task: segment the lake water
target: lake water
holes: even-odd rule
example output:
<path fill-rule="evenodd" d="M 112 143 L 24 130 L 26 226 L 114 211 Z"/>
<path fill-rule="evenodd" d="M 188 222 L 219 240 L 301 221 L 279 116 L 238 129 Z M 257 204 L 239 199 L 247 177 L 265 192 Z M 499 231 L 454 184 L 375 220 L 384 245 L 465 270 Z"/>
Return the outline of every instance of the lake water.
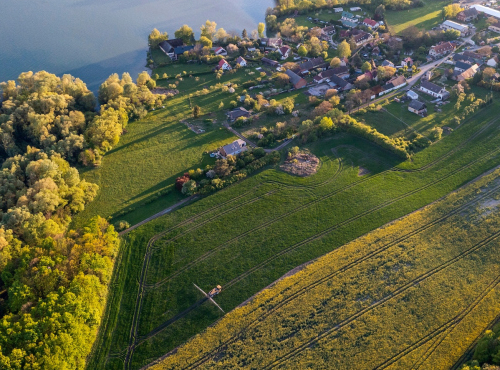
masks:
<path fill-rule="evenodd" d="M 147 36 L 153 28 L 168 32 L 170 37 L 174 37 L 174 31 L 184 24 L 188 24 L 199 35 L 199 27 L 209 18 L 227 31 L 247 29 L 249 33 L 264 19 L 266 8 L 274 4 L 274 0 L 13 0 L 0 1 L 0 81 L 16 78 L 23 71 L 32 71 L 45 70 L 58 75 L 69 73 L 82 79 L 93 90 L 112 73 L 130 72 L 133 78 L 143 69 L 146 62 Z"/>

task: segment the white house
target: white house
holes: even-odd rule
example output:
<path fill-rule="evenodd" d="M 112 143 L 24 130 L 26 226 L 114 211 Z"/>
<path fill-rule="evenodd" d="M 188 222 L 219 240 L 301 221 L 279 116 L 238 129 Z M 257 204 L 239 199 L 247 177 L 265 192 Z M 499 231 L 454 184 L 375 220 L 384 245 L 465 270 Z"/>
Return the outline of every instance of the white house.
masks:
<path fill-rule="evenodd" d="M 455 50 L 455 45 L 449 42 L 442 42 L 437 45 L 431 47 L 429 53 L 430 56 L 435 57 L 441 57 Z"/>
<path fill-rule="evenodd" d="M 429 95 L 439 99 L 443 100 L 449 97 L 450 95 L 448 91 L 443 87 L 437 85 L 431 82 L 427 81 L 422 81 L 419 90 Z"/>
<path fill-rule="evenodd" d="M 350 10 L 352 12 L 357 12 L 363 10 L 359 7 L 351 7 Z"/>
<path fill-rule="evenodd" d="M 442 23 L 440 27 L 445 30 L 451 29 L 459 31 L 461 36 L 466 36 L 469 32 L 469 27 L 465 25 L 449 20 L 446 20 L 446 21 Z"/>
<path fill-rule="evenodd" d="M 220 148 L 219 153 L 224 157 L 226 157 L 230 155 L 236 155 L 246 150 L 247 149 L 245 140 L 238 139 L 231 143 L 224 146 Z"/>
<path fill-rule="evenodd" d="M 288 45 L 284 45 L 278 49 L 278 51 L 281 55 L 281 59 L 283 60 L 288 58 L 291 54 L 292 50 L 291 49 Z"/>
<path fill-rule="evenodd" d="M 230 64 L 224 59 L 221 59 L 218 64 L 218 68 L 224 70 L 231 70 L 232 68 Z"/>
<path fill-rule="evenodd" d="M 498 65 L 500 61 L 498 57 L 496 56 L 492 58 L 487 61 L 487 65 L 491 67 L 496 68 Z"/>
<path fill-rule="evenodd" d="M 406 85 L 407 83 L 406 79 L 402 76 L 398 76 L 390 79 L 386 84 L 382 86 L 382 90 L 379 94 L 379 96 L 383 95 L 400 88 Z"/>
<path fill-rule="evenodd" d="M 243 57 L 239 56 L 236 61 L 238 65 L 239 64 L 241 67 L 245 67 L 247 66 L 247 62 Z"/>
<path fill-rule="evenodd" d="M 337 13 L 343 12 L 343 8 L 341 7 L 337 7 L 339 8 L 333 8 L 334 12 Z"/>

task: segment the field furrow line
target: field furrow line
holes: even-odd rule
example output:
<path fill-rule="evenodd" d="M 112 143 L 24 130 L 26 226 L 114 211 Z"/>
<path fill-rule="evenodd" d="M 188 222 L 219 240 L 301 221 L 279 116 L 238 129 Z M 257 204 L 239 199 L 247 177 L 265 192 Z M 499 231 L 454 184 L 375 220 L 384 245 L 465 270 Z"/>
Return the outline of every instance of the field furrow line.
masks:
<path fill-rule="evenodd" d="M 500 236 L 500 231 L 498 231 L 454 257 L 424 273 L 413 279 L 364 309 L 343 320 L 333 327 L 323 332 L 316 337 L 306 342 L 264 367 L 263 369 L 271 369 L 294 357 L 306 349 L 311 345 L 327 337 L 334 332 L 343 328 L 360 317 L 378 307 L 397 297 L 424 281 L 464 258 L 495 240 Z"/>
<path fill-rule="evenodd" d="M 485 192 L 479 196 L 448 213 L 404 235 L 399 238 L 384 245 L 361 257 L 356 259 L 337 270 L 301 288 L 267 311 L 250 323 L 235 336 L 222 344 L 215 350 L 215 353 L 228 345 L 236 341 L 246 331 L 256 326 L 262 321 L 272 314 L 273 314 L 281 308 L 300 296 L 310 290 L 345 272 L 374 257 L 394 246 L 401 243 L 410 238 L 444 221 L 466 209 L 481 200 L 495 193 L 500 187 L 498 184 L 497 186 Z M 213 351 L 210 355 L 205 356 L 192 365 L 197 366 L 207 361 L 214 353 Z"/>

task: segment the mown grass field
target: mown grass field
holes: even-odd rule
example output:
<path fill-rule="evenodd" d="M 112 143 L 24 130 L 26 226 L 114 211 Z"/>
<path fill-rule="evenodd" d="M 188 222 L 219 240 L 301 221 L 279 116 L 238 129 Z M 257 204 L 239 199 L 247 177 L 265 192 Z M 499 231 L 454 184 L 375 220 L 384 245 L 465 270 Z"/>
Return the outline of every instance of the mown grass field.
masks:
<path fill-rule="evenodd" d="M 221 317 L 221 313 L 212 305 L 200 304 L 201 294 L 194 288 L 193 283 L 208 291 L 217 284 L 223 285 L 223 293 L 216 299 L 226 312 L 234 308 L 293 268 L 338 248 L 344 244 L 394 219 L 405 215 L 441 197 L 500 163 L 500 132 L 496 114 L 499 106 L 495 103 L 476 114 L 451 135 L 413 157 L 411 162 L 397 163 L 392 156 L 368 142 L 352 136 L 339 135 L 312 145 L 310 149 L 322 159 L 321 171 L 309 178 L 292 177 L 276 169 L 270 169 L 137 229 L 125 237 L 102 329 L 88 369 L 138 369 L 179 345 Z M 369 175 L 358 176 L 359 166 L 371 171 Z"/>
<path fill-rule="evenodd" d="M 203 334 L 196 337 L 151 370 L 207 368 L 290 369 L 449 369 L 469 346 L 499 314 L 497 302 L 500 297 L 500 280 L 498 254 L 500 247 L 500 169 L 433 204 L 351 242 L 324 256 L 294 275 L 259 294 L 246 306 L 236 309 Z"/>
<path fill-rule="evenodd" d="M 398 34 L 405 29 L 413 25 L 424 30 L 430 30 L 431 28 L 436 26 L 443 21 L 442 16 L 442 8 L 450 3 L 447 1 L 437 1 L 427 0 L 424 7 L 413 8 L 408 10 L 400 10 L 402 11 L 390 10 L 386 11 L 385 18 L 390 32 L 394 34 Z"/>

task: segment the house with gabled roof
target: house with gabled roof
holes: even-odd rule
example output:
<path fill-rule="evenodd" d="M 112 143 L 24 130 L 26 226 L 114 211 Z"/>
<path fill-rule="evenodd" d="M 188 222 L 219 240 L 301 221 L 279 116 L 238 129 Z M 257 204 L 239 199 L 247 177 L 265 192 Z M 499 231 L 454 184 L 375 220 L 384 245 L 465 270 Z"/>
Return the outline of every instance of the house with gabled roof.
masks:
<path fill-rule="evenodd" d="M 278 51 L 281 55 L 281 59 L 284 60 L 291 56 L 292 52 L 292 49 L 287 45 L 285 45 L 279 48 L 278 47 Z"/>
<path fill-rule="evenodd" d="M 277 67 L 281 65 L 276 61 L 265 57 L 264 56 L 261 60 L 262 63 L 266 65 L 272 66 L 273 67 Z"/>
<path fill-rule="evenodd" d="M 470 22 L 473 20 L 477 19 L 478 13 L 477 9 L 473 8 L 468 8 L 458 13 L 456 17 L 458 21 L 465 22 Z"/>
<path fill-rule="evenodd" d="M 302 88 L 306 86 L 307 82 L 306 80 L 298 75 L 294 72 L 290 70 L 286 70 L 285 73 L 286 74 L 289 76 L 290 82 L 296 89 Z"/>
<path fill-rule="evenodd" d="M 356 45 L 359 46 L 364 44 L 368 42 L 372 39 L 373 39 L 373 35 L 369 33 L 365 32 L 361 33 L 360 33 L 354 36 L 353 39 Z"/>
<path fill-rule="evenodd" d="M 453 44 L 449 42 L 442 42 L 437 45 L 431 47 L 429 51 L 429 55 L 433 57 L 441 57 L 446 55 L 455 50 L 456 46 Z"/>
<path fill-rule="evenodd" d="M 338 66 L 340 67 L 331 68 L 327 70 L 323 71 L 313 78 L 316 83 L 318 83 L 326 82 L 330 81 L 330 78 L 335 75 L 344 79 L 349 77 L 350 76 L 349 69 L 347 66 Z"/>
<path fill-rule="evenodd" d="M 213 48 L 214 54 L 217 55 L 227 56 L 227 50 L 220 46 Z"/>
<path fill-rule="evenodd" d="M 362 23 L 364 25 L 369 28 L 373 30 L 377 29 L 379 27 L 379 23 L 376 21 L 369 18 L 365 18 Z"/>
<path fill-rule="evenodd" d="M 383 95 L 390 92 L 400 88 L 406 85 L 408 83 L 407 82 L 404 76 L 393 76 L 387 83 L 382 86 L 382 90 L 380 94 L 378 95 Z"/>
<path fill-rule="evenodd" d="M 318 57 L 316 58 L 312 58 L 300 64 L 299 65 L 299 73 L 303 75 L 308 73 L 312 70 L 318 68 L 325 70 L 328 66 L 328 62 L 327 64 L 322 57 Z"/>
<path fill-rule="evenodd" d="M 439 99 L 443 100 L 447 99 L 450 95 L 450 93 L 443 87 L 437 85 L 429 81 L 423 80 L 422 79 L 420 86 L 419 85 L 419 90 L 429 95 Z"/>
<path fill-rule="evenodd" d="M 241 56 L 240 56 L 236 59 L 236 63 L 242 67 L 246 67 L 247 65 L 247 61 Z"/>
<path fill-rule="evenodd" d="M 219 150 L 220 155 L 224 157 L 224 158 L 230 155 L 236 155 L 241 153 L 246 150 L 247 150 L 247 145 L 245 141 L 240 139 L 238 139 L 233 142 L 222 147 Z"/>
<path fill-rule="evenodd" d="M 228 119 L 230 122 L 234 122 L 237 118 L 242 117 L 248 118 L 251 114 L 248 110 L 243 107 L 238 107 L 231 111 L 227 114 Z"/>
<path fill-rule="evenodd" d="M 422 102 L 419 101 L 415 99 L 410 102 L 408 106 L 408 111 L 409 111 L 418 115 L 424 116 L 427 112 L 426 105 Z"/>
<path fill-rule="evenodd" d="M 336 88 L 339 91 L 346 91 L 351 89 L 355 87 L 353 85 L 344 79 L 338 76 L 334 75 L 330 78 L 329 86 Z"/>
<path fill-rule="evenodd" d="M 232 68 L 230 64 L 224 59 L 221 59 L 218 64 L 218 69 L 221 70 L 231 70 Z"/>

